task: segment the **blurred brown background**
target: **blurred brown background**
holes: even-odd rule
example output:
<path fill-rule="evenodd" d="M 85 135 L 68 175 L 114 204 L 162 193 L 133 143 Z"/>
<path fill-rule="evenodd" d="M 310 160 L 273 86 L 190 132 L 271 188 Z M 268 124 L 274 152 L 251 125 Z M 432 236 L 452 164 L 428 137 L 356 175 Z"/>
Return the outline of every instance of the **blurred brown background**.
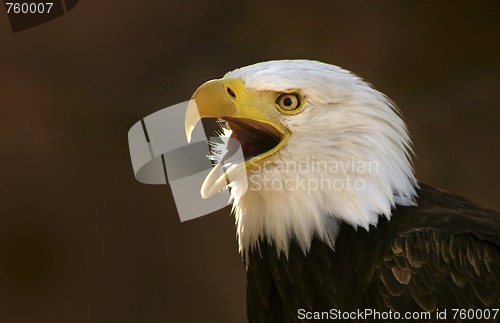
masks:
<path fill-rule="evenodd" d="M 463 195 L 481 204 L 500 209 L 500 151 L 499 147 L 500 107 L 499 1 L 453 2 L 366 1 L 335 4 L 331 1 L 292 2 L 181 1 L 110 1 L 82 0 L 71 12 L 51 22 L 13 35 L 5 13 L 0 14 L 0 146 L 1 150 L 0 213 L 0 322 L 245 322 L 245 277 L 228 208 L 211 215 L 181 224 L 168 186 L 147 186 L 134 181 L 128 150 L 127 131 L 140 118 L 172 104 L 187 100 L 195 89 L 206 80 L 222 76 L 227 70 L 265 60 L 284 58 L 311 58 L 335 64 L 357 73 L 398 103 L 405 116 L 414 142 L 419 180 Z"/>

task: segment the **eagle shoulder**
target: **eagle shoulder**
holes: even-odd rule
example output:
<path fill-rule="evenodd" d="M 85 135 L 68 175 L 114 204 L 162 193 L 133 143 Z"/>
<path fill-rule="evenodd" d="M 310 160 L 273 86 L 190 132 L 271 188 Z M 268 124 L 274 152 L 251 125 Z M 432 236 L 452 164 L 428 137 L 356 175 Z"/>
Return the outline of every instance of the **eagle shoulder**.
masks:
<path fill-rule="evenodd" d="M 380 228 L 393 233 L 394 237 L 378 265 L 376 275 L 381 283 L 378 288 L 384 304 L 393 310 L 402 308 L 429 311 L 446 308 L 484 308 L 500 304 L 500 214 L 493 210 L 481 207 L 459 196 L 422 185 L 419 195 L 419 206 L 414 208 L 402 208 L 396 211 L 392 221 L 385 223 L 386 228 Z"/>
<path fill-rule="evenodd" d="M 447 308 L 482 308 L 500 306 L 500 213 L 483 208 L 459 196 L 437 190 L 422 184 L 419 193 L 418 207 L 399 207 L 394 210 L 391 220 L 381 219 L 376 227 L 372 226 L 369 230 L 357 229 L 345 224 L 341 225 L 334 249 L 314 237 L 309 253 L 305 254 L 296 242 L 292 243 L 287 257 L 262 238 L 258 248 L 250 252 L 247 265 L 248 288 L 247 290 L 249 322 L 299 322 L 298 311 L 328 311 L 335 308 L 345 311 L 369 308 L 378 310 L 409 311 L 431 311 Z"/>

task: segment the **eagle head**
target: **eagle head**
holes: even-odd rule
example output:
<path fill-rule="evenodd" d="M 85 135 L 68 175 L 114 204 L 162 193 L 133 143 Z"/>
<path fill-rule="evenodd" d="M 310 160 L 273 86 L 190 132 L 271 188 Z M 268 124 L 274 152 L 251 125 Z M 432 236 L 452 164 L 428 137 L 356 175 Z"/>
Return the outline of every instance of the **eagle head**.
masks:
<path fill-rule="evenodd" d="M 411 144 L 406 127 L 397 108 L 387 97 L 350 72 L 336 66 L 309 60 L 279 60 L 260 63 L 237 69 L 226 74 L 223 78 L 207 82 L 196 90 L 186 113 L 186 133 L 189 140 L 193 128 L 201 118 L 217 118 L 225 123 L 224 136 L 229 136 L 225 149 L 230 153 L 240 147 L 245 159 L 226 168 L 225 158 L 221 155 L 218 163 L 207 177 L 201 189 L 201 195 L 206 198 L 229 185 L 232 200 L 240 249 L 242 253 L 255 247 L 264 239 L 286 254 L 293 238 L 307 254 L 314 235 L 333 248 L 339 227 L 342 222 L 368 230 L 370 225 L 376 226 L 380 215 L 390 219 L 392 209 L 397 205 L 413 205 L 417 184 L 411 164 Z"/>

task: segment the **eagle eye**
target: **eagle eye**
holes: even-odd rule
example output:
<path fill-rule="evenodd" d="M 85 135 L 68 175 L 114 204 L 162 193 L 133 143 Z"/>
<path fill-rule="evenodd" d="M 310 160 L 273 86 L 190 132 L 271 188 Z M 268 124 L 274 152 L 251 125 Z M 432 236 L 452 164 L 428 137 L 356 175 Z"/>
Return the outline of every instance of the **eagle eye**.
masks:
<path fill-rule="evenodd" d="M 284 111 L 285 112 L 293 111 L 300 107 L 301 107 L 301 99 L 299 95 L 295 93 L 283 93 L 277 98 L 276 103 L 280 109 Z"/>

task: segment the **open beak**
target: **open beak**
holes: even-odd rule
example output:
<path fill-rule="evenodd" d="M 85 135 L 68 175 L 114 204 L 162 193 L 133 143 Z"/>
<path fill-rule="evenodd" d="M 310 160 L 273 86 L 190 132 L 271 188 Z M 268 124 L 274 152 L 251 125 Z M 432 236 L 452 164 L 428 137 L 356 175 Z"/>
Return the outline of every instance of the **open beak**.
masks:
<path fill-rule="evenodd" d="M 213 168 L 205 180 L 201 188 L 201 197 L 207 198 L 213 195 L 230 183 L 258 166 L 260 161 L 275 153 L 283 146 L 290 136 L 290 131 L 279 122 L 281 114 L 276 108 L 275 104 L 278 94 L 272 91 L 258 91 L 247 89 L 241 80 L 229 78 L 209 81 L 200 86 L 194 93 L 186 111 L 185 128 L 187 140 L 190 142 L 193 129 L 202 118 L 216 118 L 224 120 L 232 131 L 228 146 L 228 155 L 241 147 L 244 158 L 240 163 L 228 165 L 226 161 L 226 156 Z"/>

